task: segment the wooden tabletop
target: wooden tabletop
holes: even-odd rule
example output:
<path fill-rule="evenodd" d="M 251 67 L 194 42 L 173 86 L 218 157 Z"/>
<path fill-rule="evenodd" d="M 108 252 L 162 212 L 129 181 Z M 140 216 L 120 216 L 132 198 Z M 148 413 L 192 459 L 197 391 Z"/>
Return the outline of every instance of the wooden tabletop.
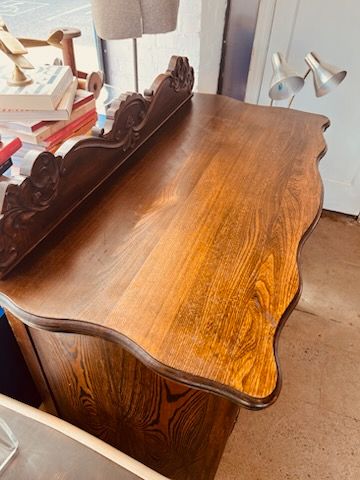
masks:
<path fill-rule="evenodd" d="M 300 291 L 298 252 L 304 238 L 318 218 L 322 200 L 322 185 L 318 170 L 318 160 L 325 151 L 323 131 L 329 123 L 326 117 L 292 110 L 248 105 L 223 96 L 197 94 L 108 181 L 6 278 L 0 282 L 0 302 L 25 321 L 48 329 L 96 335 L 119 342 L 147 365 L 167 377 L 220 394 L 248 407 L 259 408 L 270 404 L 278 394 L 281 382 L 276 357 L 277 337 L 284 319 L 294 307 Z"/>

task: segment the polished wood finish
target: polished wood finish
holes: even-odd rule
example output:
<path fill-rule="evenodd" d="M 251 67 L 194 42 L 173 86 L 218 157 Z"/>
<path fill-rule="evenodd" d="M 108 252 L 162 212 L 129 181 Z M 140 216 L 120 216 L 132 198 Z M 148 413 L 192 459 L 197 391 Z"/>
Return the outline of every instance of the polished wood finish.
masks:
<path fill-rule="evenodd" d="M 317 163 L 325 147 L 322 131 L 329 122 L 325 117 L 292 110 L 247 105 L 222 96 L 196 95 L 191 104 L 185 105 L 98 193 L 29 258 L 0 283 L 1 303 L 29 325 L 56 330 L 89 334 L 117 341 L 144 363 L 169 378 L 223 395 L 243 405 L 258 408 L 272 402 L 278 394 L 280 385 L 275 350 L 276 339 L 283 319 L 294 306 L 300 290 L 297 256 L 302 240 L 317 218 L 321 207 L 322 189 Z"/>
<path fill-rule="evenodd" d="M 247 105 L 226 97 L 198 94 L 187 103 L 79 208 L 0 283 L 0 301 L 15 317 L 28 326 L 29 346 L 35 353 L 60 415 L 128 452 L 162 473 L 170 473 L 175 479 L 212 478 L 239 406 L 257 409 L 268 406 L 278 397 L 281 383 L 277 354 L 277 341 L 284 321 L 296 304 L 301 289 L 298 256 L 302 243 L 317 221 L 321 209 L 322 187 L 317 162 L 325 151 L 323 131 L 329 123 L 325 117 L 286 109 Z"/>
<path fill-rule="evenodd" d="M 32 160 L 27 159 L 21 167 L 20 172 L 25 179 L 19 184 L 18 176 L 7 181 L 2 177 L 0 186 L 4 193 L 4 199 L 0 209 L 0 278 L 11 270 L 74 209 L 141 146 L 178 109 L 191 98 L 194 79 L 193 70 L 185 57 L 172 56 L 167 72 L 156 78 L 147 96 L 129 93 L 121 96 L 111 130 L 107 133 L 102 132 L 100 137 L 88 137 L 79 141 L 70 140 L 61 147 L 62 156 L 46 152 L 41 153 Z"/>
<path fill-rule="evenodd" d="M 239 407 L 228 400 L 162 378 L 143 365 L 118 344 L 90 336 L 49 332 L 31 329 L 31 336 L 53 394 L 60 417 L 98 437 L 155 470 L 174 480 L 193 479 L 208 480 L 213 478 L 229 435 L 235 423 Z"/>

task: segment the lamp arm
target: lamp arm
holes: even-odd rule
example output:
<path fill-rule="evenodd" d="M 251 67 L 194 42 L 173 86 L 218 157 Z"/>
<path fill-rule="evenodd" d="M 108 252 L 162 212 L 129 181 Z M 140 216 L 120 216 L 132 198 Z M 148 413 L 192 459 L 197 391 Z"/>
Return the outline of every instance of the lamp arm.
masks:
<path fill-rule="evenodd" d="M 310 73 L 311 71 L 311 70 L 309 67 L 307 71 L 303 77 L 304 80 L 306 80 L 306 79 Z M 290 100 L 288 106 L 288 108 L 290 108 L 294 100 L 295 96 L 296 95 L 293 95 Z"/>

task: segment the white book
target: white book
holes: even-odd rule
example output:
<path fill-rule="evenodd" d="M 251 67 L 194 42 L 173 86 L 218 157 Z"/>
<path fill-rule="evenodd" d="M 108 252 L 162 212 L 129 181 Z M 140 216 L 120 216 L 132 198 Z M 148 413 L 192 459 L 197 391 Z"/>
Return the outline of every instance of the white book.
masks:
<path fill-rule="evenodd" d="M 93 98 L 93 94 L 90 92 L 82 90 L 77 90 L 78 85 L 78 81 L 75 76 L 73 81 L 68 88 L 56 109 L 57 110 L 0 110 L 0 127 L 4 127 L 4 122 L 8 123 L 8 128 L 13 128 L 20 131 L 32 131 L 40 127 L 36 125 L 45 122 L 50 121 L 69 120 L 71 116 L 73 105 L 75 109 L 78 103 L 85 97 L 89 100 Z M 79 92 L 83 95 L 84 96 L 79 96 Z"/>
<path fill-rule="evenodd" d="M 35 111 L 44 110 L 48 110 L 52 111 L 56 110 L 67 89 L 73 80 L 73 76 L 70 66 L 43 65 L 30 71 L 29 75 L 33 79 L 33 83 L 23 86 L 11 86 L 7 84 L 7 79 L 9 75 L 5 70 L 0 70 L 0 112 L 8 110 L 12 111 L 17 110 L 31 110 Z"/>

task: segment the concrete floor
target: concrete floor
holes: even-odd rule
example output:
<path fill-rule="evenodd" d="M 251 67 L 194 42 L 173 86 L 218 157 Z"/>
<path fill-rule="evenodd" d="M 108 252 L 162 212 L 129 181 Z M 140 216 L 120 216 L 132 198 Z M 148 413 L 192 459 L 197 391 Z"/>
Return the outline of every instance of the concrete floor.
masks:
<path fill-rule="evenodd" d="M 296 309 L 287 321 L 280 338 L 280 359 L 283 375 L 283 386 L 278 401 L 269 408 L 259 412 L 241 410 L 238 422 L 229 440 L 215 480 L 360 480 L 360 224 L 346 216 L 324 212 L 319 224 L 304 246 L 301 258 L 303 282 L 303 295 Z"/>

